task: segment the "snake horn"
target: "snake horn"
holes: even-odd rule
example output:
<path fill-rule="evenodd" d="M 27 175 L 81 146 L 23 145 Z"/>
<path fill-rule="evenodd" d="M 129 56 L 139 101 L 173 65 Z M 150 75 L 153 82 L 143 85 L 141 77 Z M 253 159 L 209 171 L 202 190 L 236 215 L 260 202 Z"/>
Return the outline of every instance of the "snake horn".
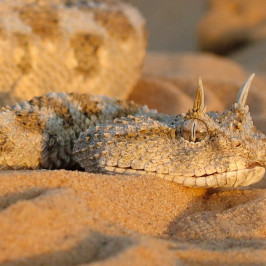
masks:
<path fill-rule="evenodd" d="M 244 83 L 239 92 L 237 97 L 236 102 L 237 103 L 239 107 L 244 107 L 246 104 L 247 99 L 250 86 L 253 79 L 255 75 L 254 72 L 253 74 L 249 76 L 248 80 Z"/>
<path fill-rule="evenodd" d="M 203 112 L 205 111 L 204 96 L 204 91 L 201 77 L 200 76 L 198 83 L 198 87 L 195 100 L 193 106 L 193 111 L 196 112 Z"/>

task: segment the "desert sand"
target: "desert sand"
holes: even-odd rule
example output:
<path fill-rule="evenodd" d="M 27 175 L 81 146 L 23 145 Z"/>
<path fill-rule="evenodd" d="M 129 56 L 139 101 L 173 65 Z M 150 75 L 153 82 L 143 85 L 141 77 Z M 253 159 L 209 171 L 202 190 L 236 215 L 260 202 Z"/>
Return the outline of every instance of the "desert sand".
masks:
<path fill-rule="evenodd" d="M 1 174 L 0 228 L 1 242 L 0 262 L 4 265 L 77 265 L 89 263 L 112 265 L 151 265 L 196 264 L 211 265 L 215 262 L 221 265 L 225 263 L 229 265 L 258 264 L 265 263 L 265 189 L 230 190 L 226 191 L 202 189 L 191 189 L 179 186 L 173 183 L 147 176 L 141 177 L 135 177 L 94 175 L 87 173 L 62 171 L 42 171 L 6 172 Z"/>
<path fill-rule="evenodd" d="M 235 189 L 193 189 L 183 187 L 171 182 L 148 176 L 112 176 L 64 170 L 56 171 L 42 170 L 38 171 L 6 171 L 0 173 L 0 265 L 176 265 L 262 265 L 266 263 L 266 192 L 266 179 L 250 187 Z M 216 109 L 220 112 L 232 104 L 239 88 L 250 73 L 231 60 L 205 54 L 198 55 L 194 54 L 149 54 L 145 64 L 143 76 L 129 98 L 158 109 L 162 112 L 176 114 L 191 108 L 198 76 L 201 75 L 206 88 L 207 106 L 208 110 Z M 266 83 L 263 75 L 258 75 L 255 80 L 250 93 L 249 103 L 256 125 L 266 133 L 265 122 Z"/>

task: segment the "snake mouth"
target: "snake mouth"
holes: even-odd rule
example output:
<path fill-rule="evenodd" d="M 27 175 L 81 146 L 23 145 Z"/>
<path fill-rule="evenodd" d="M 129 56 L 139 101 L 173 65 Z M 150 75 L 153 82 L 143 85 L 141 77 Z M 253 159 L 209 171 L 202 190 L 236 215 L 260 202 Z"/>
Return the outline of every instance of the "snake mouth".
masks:
<path fill-rule="evenodd" d="M 227 187 L 231 187 L 248 186 L 252 184 L 260 181 L 264 176 L 265 172 L 265 168 L 254 164 L 247 168 L 238 170 L 221 173 L 216 173 L 209 175 L 198 177 L 185 177 L 181 184 L 188 187 L 200 187 L 204 188 Z"/>
<path fill-rule="evenodd" d="M 115 174 L 138 175 L 150 175 L 158 177 L 187 187 L 202 188 L 228 187 L 248 186 L 252 184 L 260 181 L 264 176 L 265 172 L 265 168 L 260 164 L 256 162 L 251 164 L 247 168 L 238 170 L 221 173 L 216 173 L 208 175 L 204 175 L 199 177 L 195 176 L 186 176 L 171 174 L 161 174 L 154 172 L 147 172 L 143 170 L 137 170 L 129 168 L 109 167 L 104 167 L 104 171 L 107 173 Z"/>

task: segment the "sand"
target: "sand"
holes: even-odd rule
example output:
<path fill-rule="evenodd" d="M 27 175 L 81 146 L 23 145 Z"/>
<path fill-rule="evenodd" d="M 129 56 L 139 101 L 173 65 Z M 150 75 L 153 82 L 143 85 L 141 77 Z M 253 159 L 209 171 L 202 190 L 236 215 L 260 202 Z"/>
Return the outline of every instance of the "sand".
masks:
<path fill-rule="evenodd" d="M 6 171 L 0 173 L 0 265 L 158 265 L 266 265 L 266 179 L 250 187 L 237 189 L 198 189 L 186 188 L 164 180 L 148 176 L 111 176 L 64 170 L 55 171 L 42 170 L 38 171 Z M 220 72 L 213 71 L 213 76 L 206 74 L 208 105 L 222 109 L 232 101 L 232 95 L 237 93 L 238 86 L 244 81 L 248 73 L 235 63 L 206 55 L 200 57 L 201 70 L 188 66 L 200 60 L 198 56 L 188 55 L 187 60 L 183 54 L 182 66 L 178 65 L 179 59 L 169 67 L 168 73 L 156 74 L 154 69 L 147 70 L 148 61 L 146 63 L 144 76 L 130 96 L 140 102 L 144 101 L 165 112 L 175 113 L 180 110 L 190 108 L 196 87 L 193 83 L 200 71 L 204 81 L 204 70 L 212 59 Z M 254 116 L 261 119 L 258 126 L 265 129 L 265 101 L 262 97 L 253 108 Z M 263 77 L 257 76 L 251 97 L 259 93 L 264 96 L 266 88 Z M 229 66 L 235 79 L 226 76 L 222 79 L 221 74 L 227 72 Z"/>
<path fill-rule="evenodd" d="M 228 264 L 259 263 L 265 262 L 265 244 L 266 230 L 265 189 L 230 190 L 224 191 L 217 189 L 189 189 L 154 177 L 115 176 L 95 175 L 86 173 L 62 171 L 18 171 L 1 173 L 0 202 L 0 259 L 1 265 L 68 265 L 90 263 L 112 265 L 171 265 L 178 262 L 186 264 L 211 264 L 215 261 Z"/>

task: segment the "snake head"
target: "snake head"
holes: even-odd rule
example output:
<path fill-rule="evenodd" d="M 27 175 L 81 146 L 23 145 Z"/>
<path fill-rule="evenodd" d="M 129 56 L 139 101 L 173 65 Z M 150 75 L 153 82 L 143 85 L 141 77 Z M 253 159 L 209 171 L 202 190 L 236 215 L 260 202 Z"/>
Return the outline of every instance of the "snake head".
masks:
<path fill-rule="evenodd" d="M 130 116 L 116 119 L 112 122 L 91 127 L 79 137 L 74 146 L 74 151 L 76 159 L 85 170 L 91 172 L 99 172 L 111 174 L 150 174 L 189 187 L 229 187 L 246 186 L 259 181 L 263 178 L 265 170 L 265 135 L 257 130 L 254 126 L 247 105 L 245 104 L 247 92 L 250 82 L 250 78 L 241 89 L 236 102 L 230 109 L 220 114 L 215 112 L 207 112 L 204 103 L 204 93 L 202 83 L 200 79 L 196 97 L 193 108 L 186 113 L 178 116 L 156 115 L 151 117 L 145 116 Z"/>

